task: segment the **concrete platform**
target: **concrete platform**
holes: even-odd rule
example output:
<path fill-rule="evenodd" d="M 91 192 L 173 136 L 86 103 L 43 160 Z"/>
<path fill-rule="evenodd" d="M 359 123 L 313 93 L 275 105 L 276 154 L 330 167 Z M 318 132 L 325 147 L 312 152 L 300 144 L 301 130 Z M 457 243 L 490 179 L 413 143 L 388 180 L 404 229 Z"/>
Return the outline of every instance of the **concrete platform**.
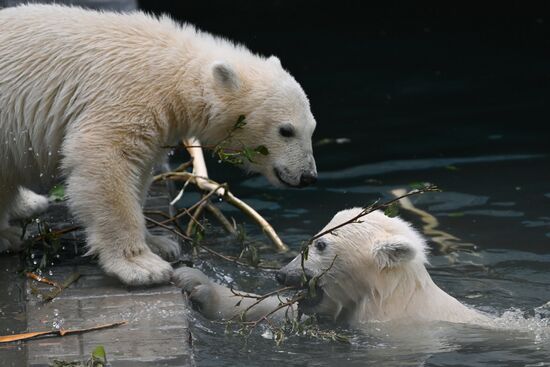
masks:
<path fill-rule="evenodd" d="M 49 337 L 38 340 L 0 344 L 1 366 L 47 366 L 55 359 L 70 361 L 88 359 L 93 349 L 100 345 L 104 346 L 109 363 L 114 366 L 193 366 L 192 340 L 188 322 L 188 307 L 180 289 L 170 285 L 142 288 L 124 286 L 116 279 L 106 276 L 91 259 L 78 256 L 62 260 L 50 268 L 52 275 L 44 274 L 48 278 L 60 282 L 76 271 L 81 274 L 80 278 L 51 302 L 44 302 L 35 294 L 31 293 L 31 287 L 44 292 L 52 288 L 27 278 L 21 273 L 22 261 L 20 255 L 0 255 L 0 269 L 4 274 L 0 280 L 0 335 L 47 330 L 56 328 L 75 329 L 85 328 L 127 320 L 128 324 L 108 329 L 61 337 Z M 169 198 L 165 188 L 156 186 L 150 192 L 146 209 L 167 211 Z M 64 204 L 55 204 L 44 217 L 49 223 L 54 223 L 58 229 L 72 224 Z M 69 234 L 63 242 L 64 246 L 83 245 L 83 231 L 77 231 Z"/>

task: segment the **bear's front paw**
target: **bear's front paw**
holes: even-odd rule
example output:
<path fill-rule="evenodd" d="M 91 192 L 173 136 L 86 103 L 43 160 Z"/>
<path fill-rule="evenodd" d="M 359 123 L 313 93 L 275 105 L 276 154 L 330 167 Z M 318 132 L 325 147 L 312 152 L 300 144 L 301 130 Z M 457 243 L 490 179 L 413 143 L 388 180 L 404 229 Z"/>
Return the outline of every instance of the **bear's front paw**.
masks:
<path fill-rule="evenodd" d="M 199 284 L 193 288 L 191 292 L 188 293 L 189 300 L 192 304 L 193 308 L 204 314 L 209 318 L 215 318 L 216 315 L 212 313 L 211 309 L 215 309 L 216 300 L 215 295 L 215 288 L 208 284 Z"/>
<path fill-rule="evenodd" d="M 173 261 L 178 260 L 181 254 L 181 249 L 179 243 L 165 236 L 153 235 L 147 232 L 146 238 L 146 242 L 150 249 L 165 260 L 169 261 Z"/>
<path fill-rule="evenodd" d="M 18 252 L 22 249 L 23 241 L 21 238 L 22 232 L 22 228 L 11 226 L 6 228 L 0 229 L 0 253 L 8 251 L 14 252 Z"/>
<path fill-rule="evenodd" d="M 176 286 L 182 288 L 185 292 L 190 293 L 192 292 L 194 288 L 202 284 L 207 285 L 211 283 L 210 279 L 202 272 L 195 268 L 186 267 L 182 267 L 175 270 L 173 274 L 172 279 Z"/>
<path fill-rule="evenodd" d="M 99 259 L 100 264 L 106 273 L 112 275 L 116 276 L 124 283 L 128 285 L 147 285 L 163 283 L 167 283 L 170 279 L 173 270 L 170 264 L 162 259 L 148 249 L 138 255 L 131 257 L 126 257 L 121 254 L 116 256 L 112 253 L 104 254 L 100 254 Z"/>

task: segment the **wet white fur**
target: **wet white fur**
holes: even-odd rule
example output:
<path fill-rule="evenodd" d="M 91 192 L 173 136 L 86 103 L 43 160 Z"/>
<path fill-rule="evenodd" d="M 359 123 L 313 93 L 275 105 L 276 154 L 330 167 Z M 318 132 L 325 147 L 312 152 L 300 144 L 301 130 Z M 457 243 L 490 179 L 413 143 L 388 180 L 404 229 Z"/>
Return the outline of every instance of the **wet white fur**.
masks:
<path fill-rule="evenodd" d="M 426 254 L 427 248 L 425 240 L 409 223 L 397 217 L 390 218 L 380 211 L 376 211 L 360 219 L 360 222 L 347 225 L 333 233 L 322 237 L 328 244 L 325 250 L 321 252 L 312 246 L 305 267 L 315 273 L 329 267 L 335 255 L 337 259 L 329 272 L 321 278 L 320 283 L 324 291 L 324 298 L 317 311 L 337 319 L 342 316 L 352 323 L 372 321 L 409 320 L 433 320 L 453 322 L 476 323 L 486 318 L 476 311 L 463 305 L 457 300 L 442 290 L 434 283 L 426 269 L 427 258 Z M 338 212 L 323 230 L 331 228 L 352 218 L 361 212 L 361 207 Z"/>
<path fill-rule="evenodd" d="M 159 19 L 140 13 L 125 14 L 105 13 L 61 6 L 29 5 L 0 10 L 0 247 L 16 249 L 19 244 L 14 228 L 8 224 L 21 200 L 16 197 L 21 187 L 45 191 L 59 178 L 65 179 L 71 210 L 85 226 L 90 253 L 98 255 L 102 268 L 128 284 L 148 284 L 168 281 L 172 270 L 169 264 L 154 253 L 178 255 L 179 249 L 175 243 L 153 237 L 147 233 L 141 205 L 149 187 L 152 168 L 167 152 L 161 147 L 174 144 L 183 137 L 197 137 L 205 144 L 215 144 L 225 137 L 240 115 L 246 115 L 247 125 L 235 133 L 235 147 L 265 145 L 271 154 L 259 157 L 246 169 L 262 173 L 275 184 L 280 184 L 272 170 L 278 166 L 288 183 L 297 183 L 302 172 L 315 169 L 310 140 L 315 124 L 306 96 L 297 82 L 282 67 L 277 58 L 256 56 L 243 47 L 199 31 L 189 25 L 179 25 L 165 17 Z M 290 122 L 296 129 L 296 139 L 286 139 L 278 135 L 279 123 Z"/>
<path fill-rule="evenodd" d="M 461 323 L 484 323 L 488 320 L 485 316 L 466 306 L 439 288 L 432 280 L 426 269 L 426 244 L 422 236 L 406 222 L 397 217 L 391 218 L 378 211 L 361 218 L 360 223 L 349 224 L 321 238 L 328 244 L 323 251 L 318 251 L 313 244 L 304 268 L 316 275 L 333 265 L 318 281 L 325 295 L 320 304 L 310 311 L 352 325 L 367 322 L 383 322 L 397 320 L 401 322 L 430 321 L 443 321 Z M 175 271 L 174 278 L 176 283 L 191 293 L 191 299 L 202 306 L 207 317 L 220 318 L 237 315 L 251 302 L 236 306 L 238 298 L 234 297 L 227 288 L 209 281 L 204 275 L 200 276 L 197 269 L 182 268 Z M 323 230 L 331 228 L 356 216 L 363 209 L 355 208 L 338 212 Z M 254 309 L 254 315 L 264 315 L 280 302 L 277 297 L 272 297 Z M 281 271 L 301 271 L 300 255 L 284 267 Z M 279 312 L 279 318 L 284 314 Z"/>

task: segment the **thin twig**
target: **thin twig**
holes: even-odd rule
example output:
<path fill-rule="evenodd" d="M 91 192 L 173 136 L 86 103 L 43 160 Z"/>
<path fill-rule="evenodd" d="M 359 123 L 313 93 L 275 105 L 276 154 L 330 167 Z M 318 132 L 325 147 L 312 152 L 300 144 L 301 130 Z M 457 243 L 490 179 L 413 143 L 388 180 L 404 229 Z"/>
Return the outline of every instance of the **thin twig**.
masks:
<path fill-rule="evenodd" d="M 288 286 L 260 295 L 253 295 L 240 293 L 230 288 L 231 293 L 242 298 L 252 298 L 257 300 L 250 305 L 240 314 L 241 318 L 246 315 L 247 312 L 254 307 L 271 296 L 276 295 L 280 298 L 279 296 L 282 292 L 290 290 L 296 290 L 300 288 L 296 286 Z M 253 330 L 260 322 L 265 321 L 271 324 L 269 317 L 270 316 L 279 310 L 285 307 L 289 307 L 303 299 L 307 299 L 308 293 L 304 292 L 298 292 L 298 294 L 293 298 L 282 303 L 273 310 L 256 321 L 252 321 L 250 325 Z M 316 286 L 318 281 L 332 268 L 338 255 L 335 255 L 330 265 L 316 276 L 309 280 L 307 284 L 311 281 Z"/>
<path fill-rule="evenodd" d="M 268 271 L 274 271 L 279 269 L 279 267 L 275 267 L 264 265 L 259 264 L 256 266 L 251 265 L 240 261 L 236 258 L 231 256 L 225 255 L 222 254 L 210 248 L 203 245 L 199 245 L 199 247 L 203 249 L 209 253 L 222 259 L 227 261 L 232 262 L 238 265 L 247 267 L 255 269 L 258 268 Z"/>
<path fill-rule="evenodd" d="M 170 231 L 183 239 L 188 241 L 192 241 L 192 238 L 189 237 L 181 233 L 177 230 L 173 228 L 162 223 L 152 219 L 153 218 L 145 217 L 146 221 L 150 222 L 154 224 Z"/>
<path fill-rule="evenodd" d="M 216 193 L 218 189 L 225 189 L 225 193 L 221 196 L 227 203 L 239 209 L 250 218 L 257 223 L 279 251 L 284 252 L 288 251 L 288 246 L 284 244 L 270 224 L 257 212 L 251 207 L 228 191 L 225 184 L 220 184 L 208 178 L 196 176 L 188 172 L 182 172 L 169 178 L 176 180 L 188 181 L 189 180 L 200 188 L 210 192 L 206 195 L 209 197 Z M 171 220 L 162 221 L 162 222 L 165 223 Z M 199 205 L 200 202 L 194 205 L 194 206 Z"/>
<path fill-rule="evenodd" d="M 143 212 L 145 213 L 143 214 L 150 215 L 158 215 L 163 217 L 166 219 L 170 219 L 173 217 L 167 213 L 164 212 L 159 210 L 147 210 Z M 176 227 L 180 232 L 184 232 L 179 223 L 177 222 L 179 221 L 174 221 L 173 223 Z M 152 223 L 151 224 L 151 225 L 147 227 L 150 228 L 157 226 L 156 224 Z"/>
<path fill-rule="evenodd" d="M 231 223 L 225 216 L 219 208 L 214 205 L 210 202 L 207 202 L 205 208 L 208 211 L 217 219 L 227 232 L 233 235 L 234 235 L 238 234 L 235 228 Z"/>
<path fill-rule="evenodd" d="M 166 219 L 168 219 L 172 217 L 167 213 L 160 210 L 144 210 L 143 213 L 149 215 L 158 215 L 163 217 Z"/>
<path fill-rule="evenodd" d="M 359 214 L 352 218 L 344 222 L 326 230 L 319 233 L 313 236 L 308 242 L 310 243 L 314 240 L 332 232 L 346 225 L 357 222 L 361 218 L 377 210 L 383 209 L 388 207 L 395 202 L 399 201 L 403 198 L 418 194 L 429 192 L 439 192 L 440 190 L 434 185 L 430 185 L 424 188 L 412 190 L 404 194 L 394 198 L 386 202 L 379 204 L 376 202 L 364 208 Z"/>
<path fill-rule="evenodd" d="M 287 287 L 280 288 L 262 295 L 254 295 L 245 293 L 241 293 L 237 291 L 230 287 L 230 291 L 236 296 L 244 298 L 252 298 L 258 300 L 262 300 L 267 298 L 273 295 L 290 290 L 297 289 L 297 287 L 295 286 L 285 286 Z"/>
<path fill-rule="evenodd" d="M 200 223 L 198 219 L 202 213 L 205 206 L 208 201 L 202 201 L 200 205 L 197 206 L 192 216 L 191 217 L 192 221 L 189 221 L 186 231 L 186 235 L 190 237 L 193 233 L 193 229 L 195 228 L 195 225 L 198 225 L 204 232 L 204 226 Z"/>
<path fill-rule="evenodd" d="M 185 214 L 192 218 L 193 216 L 190 212 L 200 205 L 205 201 L 215 194 L 217 189 L 225 189 L 227 184 L 219 184 L 216 190 L 212 191 L 205 195 L 197 202 L 190 207 L 181 209 L 178 214 L 159 223 L 166 224 L 175 221 Z M 187 172 L 182 172 L 183 176 L 184 177 L 188 178 L 191 174 Z M 183 180 L 188 182 L 188 179 Z"/>
<path fill-rule="evenodd" d="M 102 329 L 114 327 L 126 324 L 129 322 L 125 320 L 117 322 L 108 324 L 100 325 L 88 328 L 80 329 L 73 329 L 67 330 L 63 329 L 47 331 L 37 332 L 33 332 L 3 336 L 0 336 L 0 343 L 10 342 L 15 341 L 24 340 L 38 337 L 50 335 L 63 336 L 71 334 L 81 333 L 99 330 Z"/>
<path fill-rule="evenodd" d="M 43 234 L 33 238 L 34 241 L 41 241 L 52 236 L 57 237 L 62 235 L 68 233 L 82 229 L 82 227 L 80 226 L 72 226 L 68 227 L 53 231 Z"/>
<path fill-rule="evenodd" d="M 37 274 L 31 272 L 27 272 L 26 275 L 29 278 L 39 282 L 47 284 L 54 287 L 61 288 L 61 285 L 58 283 L 47 278 L 41 276 Z"/>
<path fill-rule="evenodd" d="M 252 330 L 260 323 L 269 319 L 269 317 L 278 311 L 286 307 L 290 307 L 294 304 L 306 298 L 304 293 L 302 292 L 301 292 L 293 298 L 279 305 L 271 311 L 266 314 L 258 319 L 254 321 L 245 321 L 241 322 L 245 325 L 248 325 L 251 329 Z"/>
<path fill-rule="evenodd" d="M 44 302 L 48 302 L 52 300 L 58 296 L 67 288 L 73 283 L 77 281 L 81 276 L 81 274 L 77 272 L 75 272 L 66 277 L 60 285 L 61 286 L 57 286 L 50 292 L 42 295 L 43 297 Z"/>

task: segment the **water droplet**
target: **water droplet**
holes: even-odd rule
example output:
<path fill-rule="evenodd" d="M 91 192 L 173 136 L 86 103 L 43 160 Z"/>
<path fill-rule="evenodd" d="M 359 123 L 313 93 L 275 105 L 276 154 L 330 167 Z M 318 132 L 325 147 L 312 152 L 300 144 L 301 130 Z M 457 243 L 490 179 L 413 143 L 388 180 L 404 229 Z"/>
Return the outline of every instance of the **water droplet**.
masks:
<path fill-rule="evenodd" d="M 52 323 L 53 328 L 57 330 L 61 329 L 61 328 L 63 324 L 63 320 L 54 320 Z"/>

